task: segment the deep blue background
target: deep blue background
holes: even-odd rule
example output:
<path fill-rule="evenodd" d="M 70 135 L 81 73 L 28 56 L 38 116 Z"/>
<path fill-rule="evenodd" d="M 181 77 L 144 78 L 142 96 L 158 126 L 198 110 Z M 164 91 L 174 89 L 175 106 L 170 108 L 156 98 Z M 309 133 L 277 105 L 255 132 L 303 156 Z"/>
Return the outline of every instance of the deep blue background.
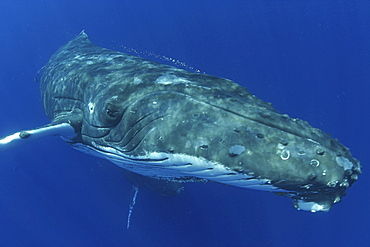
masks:
<path fill-rule="evenodd" d="M 122 51 L 128 46 L 142 53 L 148 52 L 175 58 L 206 73 L 234 80 L 262 99 L 271 102 L 280 111 L 308 121 L 313 125 L 330 133 L 351 149 L 354 156 L 362 162 L 364 173 L 349 191 L 348 195 L 328 213 L 310 213 L 294 210 L 289 199 L 258 191 L 246 190 L 212 183 L 202 184 L 188 184 L 185 191 L 177 198 L 163 198 L 147 190 L 140 190 L 134 211 L 130 229 L 126 230 L 126 220 L 132 189 L 117 166 L 75 151 L 58 138 L 49 138 L 0 154 L 0 246 L 365 246 L 370 244 L 369 187 L 370 66 L 370 1 L 277 1 L 202 1 L 198 0 L 176 1 L 77 1 L 17 1 L 3 0 L 0 5 L 0 136 L 19 130 L 43 125 L 49 121 L 44 114 L 37 83 L 33 79 L 36 73 L 57 49 L 84 29 L 95 44 Z"/>

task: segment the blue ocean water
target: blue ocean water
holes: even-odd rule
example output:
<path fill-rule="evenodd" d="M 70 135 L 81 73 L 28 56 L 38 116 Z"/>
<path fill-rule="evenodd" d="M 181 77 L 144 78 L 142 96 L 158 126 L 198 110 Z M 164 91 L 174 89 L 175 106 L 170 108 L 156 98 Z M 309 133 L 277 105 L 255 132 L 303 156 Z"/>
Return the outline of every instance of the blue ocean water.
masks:
<path fill-rule="evenodd" d="M 44 114 L 38 85 L 34 80 L 35 75 L 57 49 L 84 29 L 96 45 L 121 51 L 134 50 L 143 56 L 149 53 L 172 58 L 177 59 L 205 73 L 231 79 L 244 86 L 263 100 L 271 102 L 280 111 L 308 121 L 314 126 L 330 133 L 351 149 L 352 154 L 363 163 L 363 173 L 345 197 L 327 213 L 311 213 L 294 210 L 290 199 L 259 191 L 247 190 L 211 183 L 187 184 L 184 192 L 175 198 L 164 198 L 144 188 L 139 193 L 131 220 L 131 228 L 126 230 L 126 220 L 133 187 L 124 179 L 121 169 L 111 164 L 75 151 L 58 138 L 49 138 L 0 154 L 0 246 L 366 246 L 370 245 L 369 188 L 368 158 L 370 115 L 370 1 L 279 1 L 275 0 L 255 1 L 193 1 L 112 1 L 41 1 L 16 1 L 4 0 L 0 4 L 0 136 L 24 129 L 36 127 L 50 122 Z"/>

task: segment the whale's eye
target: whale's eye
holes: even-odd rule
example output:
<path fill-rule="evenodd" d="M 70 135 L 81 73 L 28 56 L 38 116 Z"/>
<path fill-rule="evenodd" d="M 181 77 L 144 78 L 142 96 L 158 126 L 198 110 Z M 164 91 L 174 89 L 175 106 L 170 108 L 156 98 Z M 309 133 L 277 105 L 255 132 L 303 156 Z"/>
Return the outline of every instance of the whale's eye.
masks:
<path fill-rule="evenodd" d="M 109 103 L 107 104 L 105 109 L 108 116 L 112 118 L 116 118 L 117 117 L 119 112 L 118 111 L 118 110 L 113 104 Z"/>
<path fill-rule="evenodd" d="M 111 103 L 107 103 L 104 108 L 103 117 L 105 123 L 109 125 L 116 125 L 120 121 L 122 114 L 122 113 L 118 107 Z"/>

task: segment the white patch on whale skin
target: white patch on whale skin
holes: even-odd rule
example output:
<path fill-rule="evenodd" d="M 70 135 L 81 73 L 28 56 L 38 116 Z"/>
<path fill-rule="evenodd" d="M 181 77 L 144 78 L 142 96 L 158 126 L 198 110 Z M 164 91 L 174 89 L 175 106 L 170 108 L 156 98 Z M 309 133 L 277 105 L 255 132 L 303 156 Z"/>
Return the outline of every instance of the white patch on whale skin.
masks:
<path fill-rule="evenodd" d="M 189 81 L 183 78 L 179 77 L 175 75 L 170 74 L 166 74 L 161 76 L 156 79 L 155 83 L 166 85 L 172 84 L 189 83 Z"/>
<path fill-rule="evenodd" d="M 142 84 L 143 83 L 142 79 L 141 79 L 137 77 L 135 77 L 133 82 L 135 85 Z"/>
<path fill-rule="evenodd" d="M 315 202 L 307 202 L 303 200 L 298 200 L 293 202 L 294 206 L 299 210 L 303 210 L 313 212 L 325 212 L 329 211 L 330 207 L 330 206 L 324 204 L 320 204 Z"/>
<path fill-rule="evenodd" d="M 343 167 L 344 170 L 352 169 L 352 168 L 354 164 L 351 162 L 346 158 L 342 156 L 338 156 L 337 158 L 336 156 L 336 161 L 339 166 Z"/>
<path fill-rule="evenodd" d="M 88 108 L 91 115 L 94 111 L 95 107 L 95 103 L 90 102 L 88 104 Z"/>
<path fill-rule="evenodd" d="M 246 150 L 244 146 L 240 145 L 234 145 L 230 147 L 229 150 L 229 154 L 232 156 L 239 155 L 245 151 Z"/>

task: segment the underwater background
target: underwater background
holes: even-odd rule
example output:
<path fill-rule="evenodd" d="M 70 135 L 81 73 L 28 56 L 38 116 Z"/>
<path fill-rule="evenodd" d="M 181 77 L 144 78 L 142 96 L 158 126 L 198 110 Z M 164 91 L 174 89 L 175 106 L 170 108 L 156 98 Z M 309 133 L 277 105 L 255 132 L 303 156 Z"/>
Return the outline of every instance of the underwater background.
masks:
<path fill-rule="evenodd" d="M 74 150 L 57 137 L 50 137 L 0 154 L 0 246 L 319 246 L 370 246 L 370 174 L 368 169 L 370 161 L 370 1 L 339 1 L 311 0 L 307 1 L 249 0 L 205 1 L 199 0 L 123 1 L 81 1 L 3 0 L 0 4 L 0 137 L 19 130 L 37 127 L 49 122 L 43 110 L 38 85 L 33 78 L 56 50 L 84 30 L 94 44 L 187 69 L 230 79 L 244 86 L 259 98 L 272 103 L 276 109 L 293 117 L 303 119 L 339 139 L 363 165 L 363 173 L 345 197 L 327 213 L 312 213 L 294 210 L 290 199 L 265 192 L 236 188 L 210 182 L 186 184 L 185 190 L 176 198 L 164 198 L 147 189 L 140 190 L 132 216 L 130 229 L 126 229 L 128 209 L 133 192 L 131 184 L 125 180 L 120 168 L 110 163 Z"/>

